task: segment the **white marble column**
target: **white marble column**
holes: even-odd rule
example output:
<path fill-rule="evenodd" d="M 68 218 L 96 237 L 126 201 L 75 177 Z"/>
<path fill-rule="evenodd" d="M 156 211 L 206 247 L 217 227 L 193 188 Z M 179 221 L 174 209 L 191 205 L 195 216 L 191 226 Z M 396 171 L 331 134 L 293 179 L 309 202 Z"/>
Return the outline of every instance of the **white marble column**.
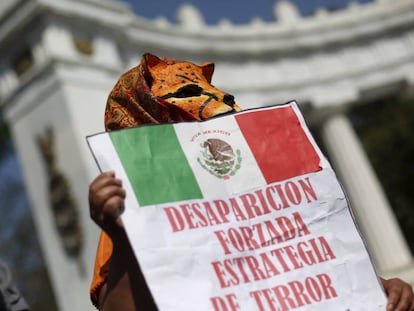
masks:
<path fill-rule="evenodd" d="M 408 269 L 412 263 L 412 256 L 408 246 L 377 177 L 349 120 L 342 114 L 332 116 L 326 120 L 322 129 L 322 138 L 329 154 L 330 161 L 343 185 L 348 196 L 350 203 L 374 261 L 380 273 L 386 274 Z"/>

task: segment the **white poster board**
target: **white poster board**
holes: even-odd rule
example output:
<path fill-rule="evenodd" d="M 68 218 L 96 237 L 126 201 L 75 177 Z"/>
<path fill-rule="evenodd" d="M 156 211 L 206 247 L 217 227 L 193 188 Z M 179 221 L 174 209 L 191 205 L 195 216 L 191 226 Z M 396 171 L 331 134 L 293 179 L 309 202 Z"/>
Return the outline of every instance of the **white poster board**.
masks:
<path fill-rule="evenodd" d="M 345 196 L 332 169 L 310 134 L 296 104 L 293 102 L 285 105 L 255 109 L 202 122 L 147 126 L 90 136 L 88 142 L 101 171 L 114 170 L 123 183 L 127 193 L 123 222 L 133 248 L 158 307 L 162 311 L 173 311 L 296 310 L 385 310 L 386 299 L 363 241 L 357 229 Z"/>

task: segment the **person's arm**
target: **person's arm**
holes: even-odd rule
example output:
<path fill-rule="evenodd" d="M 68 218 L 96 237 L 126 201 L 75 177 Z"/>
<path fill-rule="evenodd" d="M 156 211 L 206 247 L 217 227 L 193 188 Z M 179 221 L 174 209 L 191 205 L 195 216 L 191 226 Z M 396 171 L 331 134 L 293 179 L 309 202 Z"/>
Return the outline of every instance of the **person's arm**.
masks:
<path fill-rule="evenodd" d="M 386 279 L 381 278 L 382 284 L 388 298 L 387 305 L 387 311 L 414 311 L 414 296 L 412 286 L 398 278 Z"/>
<path fill-rule="evenodd" d="M 153 300 L 132 250 L 126 236 L 124 241 L 114 243 L 114 248 L 109 267 L 109 271 L 108 280 L 101 290 L 99 297 L 99 302 L 102 310 L 106 311 L 119 310 L 127 311 L 140 310 L 147 311 L 157 310 Z"/>
<path fill-rule="evenodd" d="M 116 178 L 113 172 L 107 172 L 100 175 L 90 184 L 89 195 L 90 214 L 95 223 L 105 231 L 112 240 L 113 248 L 112 255 L 110 261 L 107 281 L 102 287 L 99 293 L 99 309 L 106 311 L 118 310 L 129 311 L 135 311 L 139 310 L 146 311 L 156 311 L 157 309 L 147 286 L 125 232 L 120 215 L 124 205 L 125 191 L 120 180 Z"/>

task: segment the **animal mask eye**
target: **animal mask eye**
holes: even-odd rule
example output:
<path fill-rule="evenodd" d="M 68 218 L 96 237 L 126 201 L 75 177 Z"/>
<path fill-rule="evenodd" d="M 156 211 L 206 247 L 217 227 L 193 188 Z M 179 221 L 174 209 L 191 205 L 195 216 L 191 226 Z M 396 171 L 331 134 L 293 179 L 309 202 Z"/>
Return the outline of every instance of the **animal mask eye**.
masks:
<path fill-rule="evenodd" d="M 165 94 L 167 95 L 162 96 L 163 99 L 167 99 L 172 97 L 177 98 L 183 98 L 192 97 L 196 97 L 201 95 L 203 90 L 202 88 L 196 85 L 192 84 L 188 85 L 187 85 L 181 88 L 177 91 L 173 93 Z"/>

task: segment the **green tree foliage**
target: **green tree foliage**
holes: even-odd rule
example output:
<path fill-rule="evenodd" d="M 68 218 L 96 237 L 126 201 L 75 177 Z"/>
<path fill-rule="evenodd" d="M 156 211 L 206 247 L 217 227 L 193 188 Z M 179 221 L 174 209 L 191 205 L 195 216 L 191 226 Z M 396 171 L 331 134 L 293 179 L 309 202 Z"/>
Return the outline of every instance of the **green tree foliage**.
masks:
<path fill-rule="evenodd" d="M 377 174 L 383 186 L 412 251 L 414 251 L 414 237 L 412 234 L 414 228 L 414 141 L 413 137 L 414 131 L 414 98 L 410 99 L 400 100 L 396 98 L 390 98 L 388 99 L 357 107 L 350 112 L 350 117 Z"/>
<path fill-rule="evenodd" d="M 10 145 L 9 130 L 7 125 L 6 122 L 3 121 L 1 114 L 0 115 L 0 159 L 9 149 L 10 151 Z"/>

